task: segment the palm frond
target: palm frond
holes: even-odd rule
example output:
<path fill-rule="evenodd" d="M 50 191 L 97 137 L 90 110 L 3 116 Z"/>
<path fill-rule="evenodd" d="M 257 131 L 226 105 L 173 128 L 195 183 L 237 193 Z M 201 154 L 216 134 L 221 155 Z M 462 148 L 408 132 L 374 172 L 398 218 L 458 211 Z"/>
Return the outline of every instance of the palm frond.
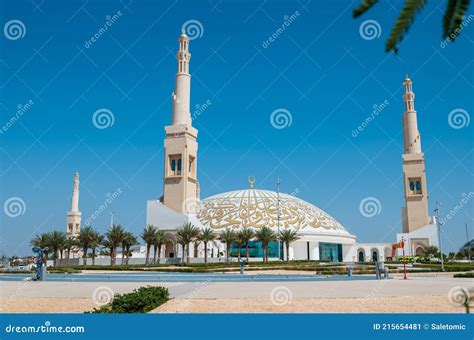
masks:
<path fill-rule="evenodd" d="M 397 43 L 402 41 L 404 33 L 408 31 L 415 18 L 416 12 L 421 10 L 424 6 L 426 1 L 424 0 L 406 0 L 405 4 L 391 32 L 386 44 L 386 51 L 388 52 L 392 50 L 397 54 L 398 50 Z"/>
<path fill-rule="evenodd" d="M 448 0 L 448 4 L 443 18 L 443 38 L 447 37 L 450 34 L 453 21 L 454 14 L 459 0 Z"/>
<path fill-rule="evenodd" d="M 444 37 L 450 36 L 454 40 L 460 32 L 462 28 L 464 15 L 469 7 L 470 0 L 457 0 L 454 9 L 448 8 L 445 14 L 445 19 L 444 17 L 445 22 L 449 20 L 450 26 L 444 26 L 444 32 L 443 30 Z M 448 10 L 453 11 L 448 13 Z M 449 19 L 446 18 L 450 15 Z"/>
<path fill-rule="evenodd" d="M 353 10 L 353 18 L 356 18 L 360 16 L 370 9 L 372 6 L 378 2 L 378 0 L 362 0 L 362 1 L 358 7 Z"/>

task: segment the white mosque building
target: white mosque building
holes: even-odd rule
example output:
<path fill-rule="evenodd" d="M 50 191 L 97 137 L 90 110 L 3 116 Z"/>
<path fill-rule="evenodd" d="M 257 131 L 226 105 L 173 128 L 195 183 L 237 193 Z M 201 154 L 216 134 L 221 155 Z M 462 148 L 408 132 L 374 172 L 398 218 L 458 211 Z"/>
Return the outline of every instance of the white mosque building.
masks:
<path fill-rule="evenodd" d="M 293 260 L 325 260 L 337 262 L 383 261 L 392 256 L 392 243 L 357 243 L 357 238 L 346 230 L 336 219 L 316 206 L 299 198 L 283 193 L 268 190 L 254 189 L 254 178 L 249 178 L 250 188 L 217 194 L 201 200 L 198 178 L 198 156 L 197 129 L 193 127 L 190 111 L 190 80 L 189 65 L 191 57 L 189 50 L 189 38 L 184 34 L 179 37 L 178 63 L 175 86 L 172 96 L 172 124 L 165 127 L 164 192 L 161 198 L 147 201 L 146 225 L 150 224 L 172 233 L 184 223 L 189 222 L 200 228 L 212 228 L 217 234 L 228 228 L 236 231 L 243 228 L 257 229 L 266 226 L 277 232 L 288 228 L 296 231 L 300 239 L 291 244 L 289 250 L 289 258 Z M 424 160 L 421 145 L 421 140 L 417 125 L 417 114 L 414 108 L 414 95 L 411 81 L 407 76 L 404 82 L 404 95 L 405 111 L 402 118 L 404 137 L 403 172 L 405 196 L 405 205 L 402 209 L 403 225 L 403 233 L 397 234 L 396 242 L 405 239 L 405 251 L 407 255 L 420 254 L 425 247 L 432 245 L 438 246 L 437 228 L 428 215 L 428 196 Z M 79 230 L 74 223 L 80 215 L 78 208 L 78 177 L 76 177 L 72 208 L 68 216 L 68 233 L 74 233 Z M 162 250 L 161 258 L 171 262 L 183 256 L 181 246 L 171 245 Z M 225 256 L 225 245 L 217 241 L 215 245 L 210 245 L 208 256 L 210 262 L 221 260 Z M 190 246 L 191 261 L 196 262 L 204 261 L 204 250 L 202 245 Z M 285 250 L 276 243 L 270 245 L 270 259 L 286 258 Z M 259 242 L 251 242 L 250 247 L 250 259 L 260 260 L 262 256 L 262 250 Z M 133 254 L 132 258 L 145 257 L 143 248 Z M 397 249 L 399 256 L 402 249 Z"/>

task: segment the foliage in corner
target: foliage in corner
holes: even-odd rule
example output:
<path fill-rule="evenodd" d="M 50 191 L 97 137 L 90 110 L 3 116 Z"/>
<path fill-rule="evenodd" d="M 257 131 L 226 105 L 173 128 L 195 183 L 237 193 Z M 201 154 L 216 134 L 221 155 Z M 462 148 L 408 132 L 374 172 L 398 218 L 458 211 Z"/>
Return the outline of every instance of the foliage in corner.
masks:
<path fill-rule="evenodd" d="M 409 29 L 414 20 L 417 13 L 423 9 L 426 3 L 426 0 L 406 0 L 405 4 L 393 26 L 385 47 L 386 52 L 395 51 L 393 52 L 398 53 L 398 45 L 403 39 L 404 35 Z M 450 37 L 452 41 L 460 34 L 463 24 L 464 13 L 466 13 L 470 3 L 470 0 L 447 0 L 448 2 L 446 10 L 443 17 L 443 38 Z M 374 5 L 379 1 L 377 0 L 363 0 L 353 11 L 353 17 L 356 18 L 364 14 Z"/>
<path fill-rule="evenodd" d="M 362 15 L 363 14 L 372 7 L 372 6 L 378 2 L 378 0 L 363 0 L 359 6 L 353 10 L 353 18 L 356 18 Z"/>
<path fill-rule="evenodd" d="M 98 308 L 94 308 L 94 310 L 88 313 L 147 313 L 165 303 L 169 300 L 169 292 L 167 288 L 163 287 L 146 286 L 135 289 L 132 293 L 124 294 L 116 294 L 111 302 Z"/>

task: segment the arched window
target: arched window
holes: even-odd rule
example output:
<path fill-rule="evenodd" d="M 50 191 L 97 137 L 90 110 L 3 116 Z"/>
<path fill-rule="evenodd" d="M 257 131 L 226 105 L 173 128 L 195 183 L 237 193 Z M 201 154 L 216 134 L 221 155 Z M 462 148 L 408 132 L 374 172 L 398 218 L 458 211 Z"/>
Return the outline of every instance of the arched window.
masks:
<path fill-rule="evenodd" d="M 377 262 L 379 259 L 379 255 L 377 250 L 375 249 L 373 249 L 372 252 L 372 262 Z"/>

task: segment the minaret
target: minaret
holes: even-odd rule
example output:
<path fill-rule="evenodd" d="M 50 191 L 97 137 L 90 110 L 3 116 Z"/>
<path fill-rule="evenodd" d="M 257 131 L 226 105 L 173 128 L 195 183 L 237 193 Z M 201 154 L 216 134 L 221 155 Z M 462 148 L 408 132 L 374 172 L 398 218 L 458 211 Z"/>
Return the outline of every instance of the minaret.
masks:
<path fill-rule="evenodd" d="M 172 125 L 165 127 L 166 137 L 164 143 L 165 150 L 164 169 L 164 191 L 163 204 L 179 212 L 187 212 L 186 206 L 194 206 L 194 204 L 185 203 L 197 199 L 198 186 L 197 181 L 197 151 L 198 147 L 197 140 L 197 130 L 192 125 L 190 110 L 190 83 L 191 77 L 189 73 L 189 62 L 191 58 L 189 51 L 189 39 L 184 33 L 178 39 L 179 45 L 179 49 L 176 56 L 178 65 L 177 69 L 175 87 L 172 97 Z"/>
<path fill-rule="evenodd" d="M 415 95 L 412 90 L 412 83 L 407 75 L 403 84 L 404 88 L 403 101 L 406 108 L 402 118 L 404 146 L 404 154 L 402 155 L 403 165 L 403 174 L 405 197 L 405 207 L 402 208 L 403 232 L 407 233 L 429 224 L 428 203 L 428 194 L 426 180 L 424 155 L 421 148 L 421 140 L 417 122 L 417 114 L 414 107 L 414 101 Z"/>
<path fill-rule="evenodd" d="M 81 213 L 79 210 L 79 174 L 80 173 L 76 172 L 74 177 L 74 181 L 73 192 L 71 202 L 71 210 L 67 214 L 67 231 L 66 229 L 67 236 L 77 237 L 80 230 L 81 220 Z"/>

